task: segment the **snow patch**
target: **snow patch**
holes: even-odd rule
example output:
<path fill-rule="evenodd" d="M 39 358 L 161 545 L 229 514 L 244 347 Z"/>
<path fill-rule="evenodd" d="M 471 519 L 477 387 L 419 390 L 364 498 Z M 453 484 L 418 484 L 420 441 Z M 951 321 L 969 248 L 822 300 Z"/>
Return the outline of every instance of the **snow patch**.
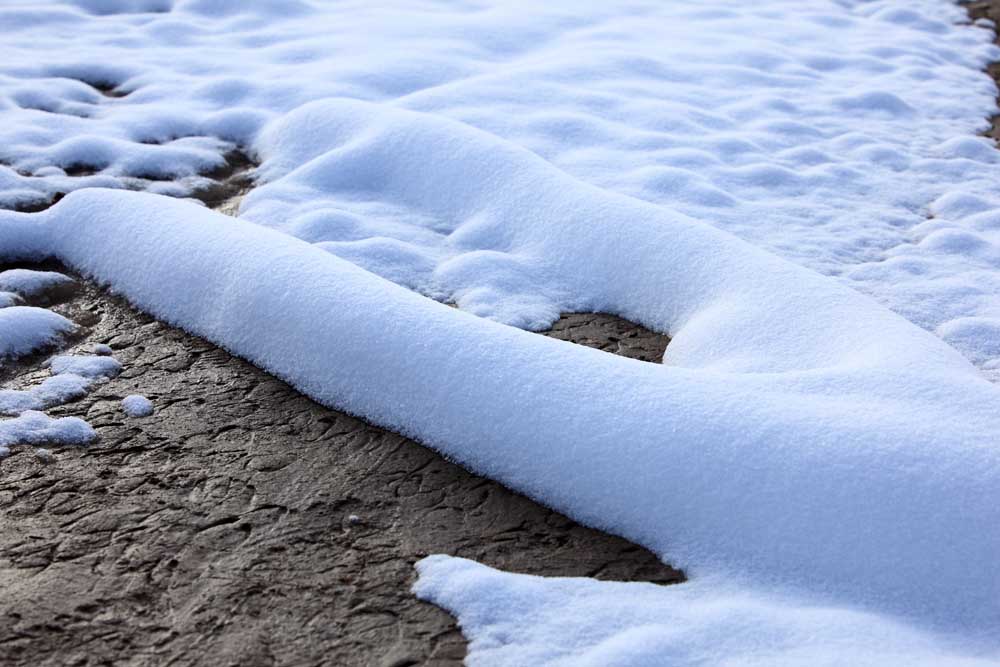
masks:
<path fill-rule="evenodd" d="M 71 374 L 92 380 L 113 378 L 121 372 L 122 368 L 121 363 L 109 356 L 81 355 L 58 355 L 50 359 L 48 363 L 53 375 Z"/>
<path fill-rule="evenodd" d="M 19 444 L 45 444 L 66 446 L 75 445 L 86 445 L 96 439 L 96 433 L 87 422 L 76 417 L 66 417 L 54 419 L 39 411 L 26 411 L 17 417 L 0 421 L 0 449 L 6 450 L 1 455 L 8 455 L 10 447 Z"/>
<path fill-rule="evenodd" d="M 152 402 L 146 397 L 139 395 L 128 395 L 122 401 L 122 407 L 126 414 L 131 417 L 144 417 L 152 415 L 154 410 Z"/>

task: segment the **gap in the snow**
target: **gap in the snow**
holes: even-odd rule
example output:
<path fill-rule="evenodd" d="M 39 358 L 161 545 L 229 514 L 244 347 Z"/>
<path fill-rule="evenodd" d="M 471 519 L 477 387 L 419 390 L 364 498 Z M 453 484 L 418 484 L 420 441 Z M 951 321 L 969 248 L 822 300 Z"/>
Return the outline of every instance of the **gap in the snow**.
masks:
<path fill-rule="evenodd" d="M 563 313 L 550 329 L 538 333 L 559 340 L 571 342 L 625 357 L 653 363 L 661 363 L 670 340 L 668 336 L 651 330 L 641 325 L 621 317 L 605 313 Z"/>
<path fill-rule="evenodd" d="M 235 216 L 238 212 L 240 201 L 255 186 L 254 171 L 260 165 L 241 149 L 235 148 L 224 155 L 225 163 L 219 167 L 202 175 L 214 181 L 211 185 L 197 189 L 188 196 L 202 201 L 206 206 L 226 215 Z"/>
<path fill-rule="evenodd" d="M 86 84 L 98 91 L 104 97 L 116 99 L 125 97 L 132 92 L 119 89 L 119 83 L 106 80 L 89 80 L 79 79 L 81 82 Z"/>
<path fill-rule="evenodd" d="M 228 215 L 235 216 L 241 200 L 254 185 L 254 170 L 260 165 L 239 147 L 223 154 L 224 164 L 199 175 L 211 180 L 211 183 L 195 189 L 181 196 L 199 200 L 208 207 Z M 45 210 L 57 203 L 65 196 L 66 192 L 57 192 L 48 198 L 40 194 L 38 198 L 24 201 L 10 207 L 15 211 L 31 213 Z M 174 178 L 148 172 L 141 172 L 120 178 L 128 189 L 142 190 L 147 184 L 166 182 Z M 66 176 L 73 178 L 83 178 L 100 174 L 108 165 L 95 163 L 75 162 L 63 167 Z M 15 169 L 18 174 L 27 178 L 33 178 L 32 174 Z M 148 141 L 142 143 L 159 144 L 164 142 Z"/>

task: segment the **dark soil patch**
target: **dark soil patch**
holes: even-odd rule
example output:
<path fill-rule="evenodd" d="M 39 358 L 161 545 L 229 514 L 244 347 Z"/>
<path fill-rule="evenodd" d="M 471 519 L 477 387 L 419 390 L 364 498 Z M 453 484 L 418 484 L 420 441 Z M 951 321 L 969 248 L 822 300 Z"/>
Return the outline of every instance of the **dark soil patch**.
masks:
<path fill-rule="evenodd" d="M 107 98 L 124 98 L 133 91 L 125 91 L 118 89 L 119 83 L 108 81 L 92 81 L 82 80 L 82 82 L 90 86 Z"/>
<path fill-rule="evenodd" d="M 1000 25 L 1000 0 L 977 0 L 962 3 L 967 11 L 971 20 L 986 19 L 992 20 L 995 24 Z M 1000 114 L 995 114 L 990 119 L 991 127 L 982 134 L 1000 142 Z M 1000 87 L 1000 62 L 993 62 L 988 65 L 986 71 Z M 996 33 L 994 43 L 1000 46 L 1000 33 Z M 997 101 L 1000 103 L 1000 96 Z"/>
<path fill-rule="evenodd" d="M 254 187 L 253 171 L 258 165 L 250 156 L 241 150 L 236 149 L 224 154 L 225 164 L 202 175 L 216 182 L 208 186 L 195 190 L 189 196 L 203 202 L 209 207 L 229 215 L 235 215 L 242 197 Z"/>
<path fill-rule="evenodd" d="M 196 337 L 153 320 L 91 284 L 55 308 L 84 324 L 74 348 L 85 350 L 95 343 L 108 343 L 126 370 L 80 401 L 48 411 L 52 416 L 81 415 L 95 427 L 100 439 L 90 447 L 58 450 L 50 464 L 20 446 L 0 466 L 0 647 L 3 665 L 410 665 L 458 665 L 465 655 L 465 641 L 449 614 L 412 596 L 413 562 L 430 553 L 449 553 L 513 571 L 672 583 L 682 581 L 684 575 L 633 544 L 580 525 L 489 480 L 478 477 L 412 441 L 316 403 L 253 366 Z M 665 339 L 614 317 L 593 314 L 566 316 L 547 334 L 642 358 L 660 355 Z M 120 400 L 132 392 L 149 396 L 157 408 L 152 418 L 132 419 L 122 412 Z M 18 388 L 47 376 L 46 370 L 23 367 L 5 385 Z"/>

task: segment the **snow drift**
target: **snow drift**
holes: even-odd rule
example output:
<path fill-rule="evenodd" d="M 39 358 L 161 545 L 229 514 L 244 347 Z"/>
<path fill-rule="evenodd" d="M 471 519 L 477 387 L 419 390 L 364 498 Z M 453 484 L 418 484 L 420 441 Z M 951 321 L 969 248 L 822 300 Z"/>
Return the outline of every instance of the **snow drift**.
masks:
<path fill-rule="evenodd" d="M 558 663 L 828 663 L 875 655 L 879 664 L 998 661 L 1000 518 L 999 390 L 979 373 L 999 368 L 998 202 L 986 194 L 1000 182 L 1000 158 L 987 140 L 973 136 L 995 109 L 995 88 L 979 69 L 998 53 L 987 30 L 957 26 L 962 10 L 941 1 L 633 3 L 627 16 L 609 5 L 552 2 L 529 8 L 392 4 L 87 0 L 0 9 L 10 56 L 0 67 L 0 161 L 0 204 L 20 205 L 78 189 L 44 214 L 0 213 L 0 254 L 5 260 L 56 257 L 118 290 L 142 308 L 242 355 L 321 401 L 402 432 L 577 519 L 644 544 L 688 570 L 694 581 L 673 589 L 523 578 L 446 557 L 424 561 L 417 592 L 457 613 L 480 664 Z M 603 310 L 635 320 L 673 337 L 663 366 L 622 359 L 521 331 L 545 326 L 564 310 Z M 263 185 L 247 197 L 237 222 L 189 203 L 121 190 L 188 192 L 235 142 L 260 156 Z M 36 412 L 3 423 L 1 438 L 57 429 Z M 568 619 L 559 611 L 570 599 L 580 613 Z M 850 287 L 875 296 L 905 320 Z M 459 311 L 424 297 L 457 302 Z"/>

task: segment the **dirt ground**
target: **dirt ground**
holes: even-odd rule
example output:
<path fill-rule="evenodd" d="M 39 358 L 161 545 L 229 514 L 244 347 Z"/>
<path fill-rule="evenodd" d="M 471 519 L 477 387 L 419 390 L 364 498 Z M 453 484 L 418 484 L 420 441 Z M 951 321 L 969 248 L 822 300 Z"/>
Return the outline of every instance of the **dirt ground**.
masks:
<path fill-rule="evenodd" d="M 672 583 L 684 577 L 632 543 L 581 526 L 493 482 L 469 473 L 414 442 L 319 405 L 264 372 L 206 342 L 147 317 L 91 284 L 57 295 L 54 309 L 85 325 L 68 349 L 85 353 L 96 343 L 109 343 L 125 371 L 79 401 L 48 411 L 53 416 L 79 415 L 95 426 L 100 440 L 86 448 L 57 449 L 50 464 L 35 457 L 33 447 L 21 446 L 0 464 L 0 659 L 2 665 L 455 665 L 465 656 L 465 642 L 450 615 L 412 596 L 413 562 L 430 553 L 461 555 L 513 571 Z M 620 319 L 602 315 L 578 314 L 564 317 L 548 335 L 647 360 L 659 360 L 667 340 Z M 5 388 L 22 388 L 47 377 L 43 354 L 4 370 Z M 157 408 L 150 418 L 129 418 L 122 411 L 120 400 L 132 392 L 148 396 Z"/>

